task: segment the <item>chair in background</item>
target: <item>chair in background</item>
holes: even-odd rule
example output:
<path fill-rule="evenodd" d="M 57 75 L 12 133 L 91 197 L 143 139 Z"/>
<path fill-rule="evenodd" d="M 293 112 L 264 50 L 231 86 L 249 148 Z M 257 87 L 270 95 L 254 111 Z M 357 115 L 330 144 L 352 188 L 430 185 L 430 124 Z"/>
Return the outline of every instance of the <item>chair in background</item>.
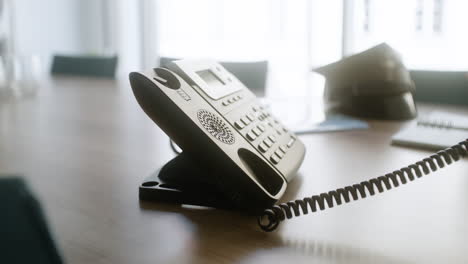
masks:
<path fill-rule="evenodd" d="M 267 73 L 268 71 L 268 61 L 255 61 L 253 62 L 221 62 L 219 63 L 235 76 L 255 94 L 258 96 L 263 97 L 265 96 Z M 176 58 L 166 57 L 160 57 L 159 65 L 163 67 L 167 64 L 172 61 L 177 60 Z"/>
<path fill-rule="evenodd" d="M 51 71 L 53 75 L 64 75 L 87 76 L 106 78 L 114 79 L 118 60 L 118 56 L 74 56 L 58 55 L 54 55 L 52 65 L 52 69 Z"/>
<path fill-rule="evenodd" d="M 468 73 L 460 71 L 433 71 L 414 70 L 410 71 L 411 77 L 415 84 L 416 88 L 415 97 L 416 101 L 448 104 L 461 105 L 468 105 Z"/>
<path fill-rule="evenodd" d="M 22 178 L 9 176 L 0 176 L 0 211 L 2 215 L 0 218 L 0 246 L 1 250 L 0 263 L 26 263 L 49 264 L 59 264 L 63 263 L 62 259 L 54 240 L 49 231 L 45 216 L 39 202 L 30 190 L 25 182 Z"/>

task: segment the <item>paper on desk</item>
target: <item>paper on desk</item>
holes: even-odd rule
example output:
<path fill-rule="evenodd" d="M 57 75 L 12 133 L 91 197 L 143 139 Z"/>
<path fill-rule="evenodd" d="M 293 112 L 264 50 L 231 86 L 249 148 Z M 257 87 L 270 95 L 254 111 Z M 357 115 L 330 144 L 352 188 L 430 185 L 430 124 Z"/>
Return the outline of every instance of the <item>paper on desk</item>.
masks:
<path fill-rule="evenodd" d="M 323 122 L 317 123 L 305 124 L 299 125 L 295 127 L 290 127 L 296 134 L 315 133 L 330 132 L 343 131 L 354 130 L 367 129 L 369 128 L 368 123 L 360 120 L 343 115 L 335 115 L 329 116 Z"/>
<path fill-rule="evenodd" d="M 449 113 L 445 112 L 435 111 L 421 118 L 417 123 L 417 120 L 397 133 L 392 138 L 392 144 L 397 145 L 423 148 L 433 150 L 439 150 L 447 148 L 467 139 L 468 137 L 468 118 L 462 115 Z M 425 125 L 418 122 L 425 121 Z"/>
<path fill-rule="evenodd" d="M 365 129 L 369 128 L 368 123 L 345 115 L 339 114 L 330 115 L 326 116 L 323 109 L 323 105 L 317 104 L 311 104 L 310 102 L 298 100 L 272 100 L 263 102 L 266 107 L 289 129 L 297 134 L 316 133 L 354 130 Z"/>

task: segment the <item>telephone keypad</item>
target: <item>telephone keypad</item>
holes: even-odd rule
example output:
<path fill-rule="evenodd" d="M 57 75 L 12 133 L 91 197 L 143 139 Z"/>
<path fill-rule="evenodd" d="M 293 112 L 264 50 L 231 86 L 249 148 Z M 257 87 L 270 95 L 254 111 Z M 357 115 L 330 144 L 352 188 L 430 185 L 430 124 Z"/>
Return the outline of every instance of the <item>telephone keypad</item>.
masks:
<path fill-rule="evenodd" d="M 275 166 L 282 166 L 280 165 L 281 160 L 287 156 L 287 152 L 292 148 L 295 141 L 295 137 L 289 133 L 289 131 L 273 116 L 265 109 L 259 105 L 254 105 L 249 107 L 249 111 L 248 111 L 236 116 L 233 123 L 234 127 L 240 131 L 245 131 L 242 134 L 244 135 L 245 139 L 252 143 L 259 152 Z"/>

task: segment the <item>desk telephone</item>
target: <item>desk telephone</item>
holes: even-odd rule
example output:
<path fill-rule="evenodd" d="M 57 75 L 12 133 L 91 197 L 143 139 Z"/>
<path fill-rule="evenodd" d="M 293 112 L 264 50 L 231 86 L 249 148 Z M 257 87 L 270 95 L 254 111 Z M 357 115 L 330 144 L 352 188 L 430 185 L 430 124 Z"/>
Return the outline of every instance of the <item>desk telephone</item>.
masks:
<path fill-rule="evenodd" d="M 216 62 L 207 60 L 181 60 L 170 63 L 164 68 L 156 68 L 150 71 L 129 73 L 130 83 L 137 101 L 145 112 L 183 151 L 143 182 L 140 188 L 140 199 L 156 201 L 244 210 L 259 215 L 258 222 L 261 228 L 266 231 L 273 231 L 284 219 L 317 211 L 354 200 L 387 190 L 405 183 L 460 159 L 468 154 L 468 139 L 448 149 L 439 152 L 421 161 L 380 177 L 354 185 L 297 200 L 275 205 L 284 193 L 288 184 L 292 180 L 304 159 L 305 147 L 299 138 L 274 117 L 240 81 Z"/>

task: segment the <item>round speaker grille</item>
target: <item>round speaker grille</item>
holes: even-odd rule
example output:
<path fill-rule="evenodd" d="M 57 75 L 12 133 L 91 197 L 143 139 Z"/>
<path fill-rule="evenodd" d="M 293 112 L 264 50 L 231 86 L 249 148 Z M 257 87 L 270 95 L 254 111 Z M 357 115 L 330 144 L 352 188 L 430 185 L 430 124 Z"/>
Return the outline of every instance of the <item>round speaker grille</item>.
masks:
<path fill-rule="evenodd" d="M 222 142 L 228 144 L 232 144 L 236 141 L 232 132 L 222 119 L 218 117 L 214 114 L 206 110 L 202 110 L 197 111 L 197 116 L 200 122 L 207 131 L 213 136 Z"/>

